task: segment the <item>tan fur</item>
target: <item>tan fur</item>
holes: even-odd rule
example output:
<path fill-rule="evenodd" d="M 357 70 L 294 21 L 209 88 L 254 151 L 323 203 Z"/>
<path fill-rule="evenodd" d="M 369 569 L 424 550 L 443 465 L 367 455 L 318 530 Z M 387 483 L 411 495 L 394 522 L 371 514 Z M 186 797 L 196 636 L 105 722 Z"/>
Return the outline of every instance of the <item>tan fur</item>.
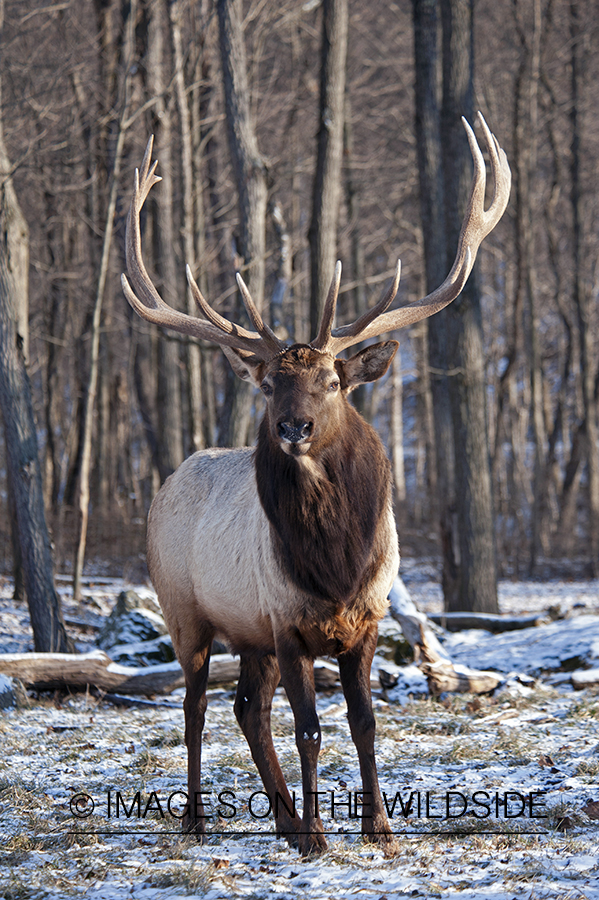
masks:
<path fill-rule="evenodd" d="M 317 653 L 332 652 L 339 642 L 345 647 L 351 646 L 363 633 L 362 623 L 378 621 L 385 614 L 388 593 L 399 565 L 394 517 L 389 507 L 378 536 L 382 561 L 376 577 L 341 613 L 330 621 L 322 613 L 315 598 L 298 589 L 284 574 L 273 551 L 269 523 L 258 499 L 252 449 L 206 450 L 191 456 L 169 477 L 153 502 L 148 522 L 148 566 L 181 664 L 192 658 L 208 627 L 234 651 L 253 650 L 274 653 L 274 631 L 292 626 L 298 629 Z"/>

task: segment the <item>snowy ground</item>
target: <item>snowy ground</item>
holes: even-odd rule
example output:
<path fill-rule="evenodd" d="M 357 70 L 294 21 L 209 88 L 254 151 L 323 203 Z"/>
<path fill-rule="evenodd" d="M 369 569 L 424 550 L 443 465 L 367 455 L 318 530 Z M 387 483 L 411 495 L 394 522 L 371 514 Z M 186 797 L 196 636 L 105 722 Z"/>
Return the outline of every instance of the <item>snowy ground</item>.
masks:
<path fill-rule="evenodd" d="M 500 594 L 503 612 L 536 612 L 552 606 L 569 616 L 549 626 L 493 637 L 473 632 L 448 637 L 452 655 L 472 664 L 521 674 L 549 667 L 533 682 L 512 675 L 493 697 L 451 696 L 440 702 L 428 699 L 398 705 L 379 693 L 376 699 L 379 774 L 390 808 L 396 799 L 392 827 L 400 835 L 401 855 L 389 861 L 354 835 L 358 821 L 347 817 L 347 794 L 361 787 L 341 693 L 320 694 L 318 704 L 323 731 L 320 772 L 323 820 L 331 833 L 328 852 L 306 862 L 273 835 L 272 820 L 261 805 L 260 782 L 233 715 L 231 689 L 211 690 L 205 735 L 204 784 L 212 799 L 210 829 L 215 833 L 203 846 L 178 834 L 178 792 L 186 789 L 181 696 L 153 708 L 121 709 L 86 695 L 32 698 L 29 706 L 0 712 L 0 898 L 65 898 L 78 895 L 99 900 L 244 897 L 373 898 L 411 897 L 482 898 L 599 898 L 599 691 L 572 691 L 559 656 L 574 646 L 586 665 L 599 665 L 599 588 L 597 583 L 503 583 Z M 91 599 L 80 610 L 66 603 L 66 615 L 81 650 L 90 644 L 100 616 L 110 609 L 122 584 L 111 582 L 90 587 Z M 274 697 L 273 730 L 282 765 L 299 798 L 299 767 L 294 745 L 292 717 L 282 690 Z M 9 585 L 0 586 L 0 652 L 28 649 L 27 613 L 9 602 Z M 422 567 L 406 568 L 406 581 L 420 609 L 440 612 L 440 592 Z M 331 794 L 338 807 L 331 816 Z M 134 800 L 139 790 L 139 817 Z"/>

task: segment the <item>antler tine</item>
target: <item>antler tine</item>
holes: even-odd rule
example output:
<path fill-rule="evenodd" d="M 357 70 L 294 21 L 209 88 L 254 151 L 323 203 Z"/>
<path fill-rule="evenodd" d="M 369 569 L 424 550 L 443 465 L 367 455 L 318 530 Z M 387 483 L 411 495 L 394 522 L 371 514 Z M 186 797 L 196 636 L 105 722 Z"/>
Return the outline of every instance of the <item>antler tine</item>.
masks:
<path fill-rule="evenodd" d="M 326 351 L 330 342 L 331 336 L 331 330 L 333 325 L 340 284 L 342 269 L 341 261 L 337 261 L 335 268 L 334 275 L 326 298 L 320 325 L 317 337 L 312 341 L 311 345 L 314 349 Z"/>
<path fill-rule="evenodd" d="M 140 213 L 151 188 L 162 179 L 155 174 L 157 160 L 150 170 L 150 165 L 153 142 L 152 135 L 147 144 L 142 164 L 141 170 L 135 169 L 133 194 L 127 219 L 125 248 L 127 268 L 128 273 L 135 288 L 143 298 L 144 305 L 154 309 L 167 307 L 151 281 L 144 264 L 141 250 Z"/>
<path fill-rule="evenodd" d="M 243 337 L 251 337 L 252 333 L 234 325 L 210 307 L 200 290 L 194 278 L 189 265 L 186 265 L 186 274 L 189 286 L 196 304 L 207 320 L 217 328 L 225 333 L 235 333 L 235 328 Z"/>
<path fill-rule="evenodd" d="M 186 265 L 186 272 L 189 285 L 196 304 L 209 322 L 227 334 L 239 334 L 244 337 L 251 339 L 253 334 L 240 326 L 234 325 L 211 308 L 203 296 L 193 276 L 189 265 Z M 250 314 L 253 324 L 257 327 L 259 334 L 275 353 L 280 352 L 285 346 L 263 322 L 250 296 L 250 303 L 256 318 Z M 249 291 L 238 274 L 238 281 L 241 281 L 242 289 L 242 296 L 244 296 L 243 288 L 249 297 Z"/>
<path fill-rule="evenodd" d="M 157 159 L 151 165 L 154 137 L 152 134 L 148 141 L 142 162 L 141 169 L 136 171 L 136 178 L 143 186 L 140 196 L 140 201 L 139 210 L 143 206 L 152 186 L 163 179 L 155 174 L 158 163 Z"/>
<path fill-rule="evenodd" d="M 334 335 L 330 337 L 329 348 L 332 352 L 337 352 L 349 345 L 349 338 L 353 344 L 355 336 L 361 341 L 361 335 L 368 325 L 385 312 L 396 297 L 399 286 L 401 274 L 401 261 L 398 260 L 393 281 L 375 306 L 363 313 L 354 323 L 335 329 Z"/>
<path fill-rule="evenodd" d="M 490 131 L 481 113 L 477 117 L 483 131 L 489 155 L 491 172 L 494 180 L 493 198 L 488 209 L 484 209 L 486 178 L 484 158 L 473 131 L 467 122 L 463 119 L 474 163 L 474 171 L 468 203 L 459 238 L 456 256 L 450 272 L 441 286 L 423 298 L 398 309 L 385 312 L 381 310 L 375 317 L 366 314 L 353 324 L 333 330 L 327 349 L 335 354 L 360 341 L 406 327 L 441 310 L 455 299 L 461 292 L 474 264 L 480 244 L 496 225 L 505 211 L 510 196 L 511 174 L 506 155 L 495 137 Z"/>
<path fill-rule="evenodd" d="M 153 140 L 152 136 L 148 141 L 141 168 L 135 172 L 134 188 L 127 220 L 125 247 L 127 268 L 133 287 L 129 283 L 127 277 L 123 273 L 121 280 L 124 293 L 132 308 L 143 318 L 151 322 L 200 339 L 206 340 L 238 350 L 261 360 L 269 359 L 281 349 L 282 344 L 275 349 L 266 334 L 248 331 L 226 320 L 211 309 L 188 271 L 188 277 L 193 296 L 208 321 L 187 315 L 168 306 L 157 291 L 148 274 L 142 258 L 140 219 L 141 210 L 152 187 L 162 179 L 156 173 L 157 161 L 151 163 Z"/>
<path fill-rule="evenodd" d="M 486 221 L 484 233 L 480 241 L 496 226 L 503 214 L 509 200 L 511 181 L 511 173 L 506 154 L 499 144 L 496 137 L 490 130 L 480 110 L 477 117 L 484 133 L 490 159 L 492 173 L 494 181 L 494 188 L 492 201 L 488 210 L 482 213 Z"/>
<path fill-rule="evenodd" d="M 241 275 L 236 272 L 236 278 L 246 310 L 250 319 L 256 330 L 265 343 L 271 347 L 275 353 L 279 353 L 286 348 L 284 342 L 280 341 L 271 329 L 263 320 L 251 296 L 250 292 Z"/>

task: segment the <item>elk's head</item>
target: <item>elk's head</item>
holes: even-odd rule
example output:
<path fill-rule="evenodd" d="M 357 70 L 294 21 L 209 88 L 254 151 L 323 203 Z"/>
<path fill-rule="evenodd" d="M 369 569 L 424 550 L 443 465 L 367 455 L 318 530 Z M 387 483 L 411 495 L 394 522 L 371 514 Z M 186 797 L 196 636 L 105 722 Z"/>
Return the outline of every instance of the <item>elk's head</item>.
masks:
<path fill-rule="evenodd" d="M 197 318 L 172 309 L 161 298 L 148 275 L 142 259 L 139 215 L 150 190 L 160 179 L 155 173 L 157 162 L 151 163 L 152 137 L 148 143 L 141 170 L 136 170 L 134 191 L 127 221 L 126 250 L 127 269 L 133 288 L 124 274 L 122 278 L 123 290 L 130 304 L 140 316 L 152 322 L 192 336 L 217 343 L 221 346 L 237 375 L 259 387 L 266 398 L 266 420 L 271 438 L 288 455 L 300 457 L 310 453 L 311 448 L 324 444 L 347 408 L 347 394 L 359 384 L 376 380 L 386 372 L 398 345 L 396 341 L 386 341 L 368 347 L 346 360 L 338 358 L 339 353 L 358 342 L 406 327 L 441 310 L 459 295 L 472 268 L 480 244 L 501 218 L 509 198 L 511 175 L 505 154 L 479 114 L 494 180 L 493 198 L 488 209 L 484 209 L 486 176 L 483 156 L 470 125 L 464 120 L 474 162 L 474 174 L 467 208 L 452 269 L 441 286 L 424 298 L 389 311 L 398 289 L 401 268 L 398 262 L 393 283 L 377 303 L 351 324 L 333 329 L 342 266 L 339 262 L 325 303 L 318 335 L 309 345 L 287 345 L 280 340 L 263 320 L 242 278 L 236 275 L 246 310 L 255 331 L 250 331 L 225 319 L 212 309 L 201 293 L 188 266 L 187 275 L 192 293 L 203 318 Z"/>
<path fill-rule="evenodd" d="M 386 341 L 366 348 L 347 360 L 337 359 L 330 353 L 319 350 L 310 345 L 294 344 L 266 362 L 251 362 L 227 350 L 227 355 L 235 372 L 242 378 L 250 381 L 260 389 L 266 400 L 265 419 L 271 441 L 289 456 L 301 457 L 328 444 L 341 426 L 347 407 L 347 394 L 360 384 L 376 380 L 385 374 L 399 345 L 396 341 Z"/>

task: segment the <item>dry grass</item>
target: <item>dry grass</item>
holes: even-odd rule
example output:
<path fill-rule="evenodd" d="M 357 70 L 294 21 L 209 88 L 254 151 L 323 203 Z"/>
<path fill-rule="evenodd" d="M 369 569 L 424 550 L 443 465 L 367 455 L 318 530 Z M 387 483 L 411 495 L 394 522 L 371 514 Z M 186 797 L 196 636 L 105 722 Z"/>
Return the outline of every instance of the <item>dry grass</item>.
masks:
<path fill-rule="evenodd" d="M 577 811 L 582 804 L 568 792 L 568 802 L 551 806 L 549 819 L 540 822 L 550 833 L 540 838 L 520 833 L 524 822 L 466 816 L 445 822 L 396 818 L 392 824 L 402 835 L 399 858 L 382 862 L 375 849 L 353 836 L 331 839 L 329 849 L 319 860 L 305 863 L 279 839 L 252 837 L 259 828 L 274 830 L 272 821 L 256 822 L 248 817 L 214 822 L 215 828 L 240 832 L 223 838 L 211 836 L 202 847 L 192 838 L 178 836 L 179 823 L 152 815 L 128 825 L 140 833 L 113 837 L 88 834 L 91 820 L 74 821 L 67 802 L 75 791 L 87 790 L 97 803 L 93 821 L 105 824 L 105 791 L 121 789 L 130 800 L 137 790 L 162 796 L 184 787 L 186 770 L 180 711 L 119 711 L 75 697 L 58 710 L 51 701 L 1 716 L 0 805 L 1 811 L 0 898 L 39 898 L 46 890 L 68 899 L 110 879 L 119 885 L 119 900 L 125 897 L 127 884 L 163 891 L 162 897 L 186 892 L 201 895 L 215 885 L 222 896 L 286 897 L 301 890 L 323 896 L 328 877 L 341 879 L 329 889 L 331 898 L 346 889 L 375 898 L 386 896 L 386 876 L 406 877 L 425 896 L 472 890 L 472 880 L 459 872 L 469 865 L 477 871 L 479 887 L 500 878 L 516 896 L 519 888 L 544 881 L 551 857 L 567 846 L 583 854 L 593 842 L 597 827 Z M 523 789 L 532 773 L 550 774 L 536 763 L 542 753 L 552 756 L 563 775 L 576 774 L 591 788 L 599 761 L 587 756 L 595 742 L 594 701 L 571 697 L 572 715 L 541 727 L 512 727 L 510 718 L 498 724 L 492 717 L 512 709 L 520 713 L 535 707 L 529 698 L 503 698 L 501 704 L 461 696 L 444 705 L 427 699 L 402 708 L 383 704 L 377 709 L 380 776 L 384 789 L 463 792 L 469 799 L 479 783 L 488 791 L 510 789 L 520 768 Z M 251 756 L 236 723 L 227 697 L 208 706 L 203 782 L 207 791 L 233 787 L 241 798 L 261 787 Z M 320 761 L 321 789 L 357 790 L 360 782 L 356 756 L 344 715 L 323 717 L 323 742 Z M 275 708 L 277 750 L 289 781 L 296 786 L 301 780 L 292 724 L 285 704 Z M 335 826 L 353 831 L 360 824 L 343 818 Z M 332 710 L 342 698 L 335 694 L 321 703 Z M 543 707 L 552 708 L 553 698 L 543 693 Z M 107 823 L 121 828 L 127 821 Z M 289 870 L 302 874 L 290 879 Z"/>

